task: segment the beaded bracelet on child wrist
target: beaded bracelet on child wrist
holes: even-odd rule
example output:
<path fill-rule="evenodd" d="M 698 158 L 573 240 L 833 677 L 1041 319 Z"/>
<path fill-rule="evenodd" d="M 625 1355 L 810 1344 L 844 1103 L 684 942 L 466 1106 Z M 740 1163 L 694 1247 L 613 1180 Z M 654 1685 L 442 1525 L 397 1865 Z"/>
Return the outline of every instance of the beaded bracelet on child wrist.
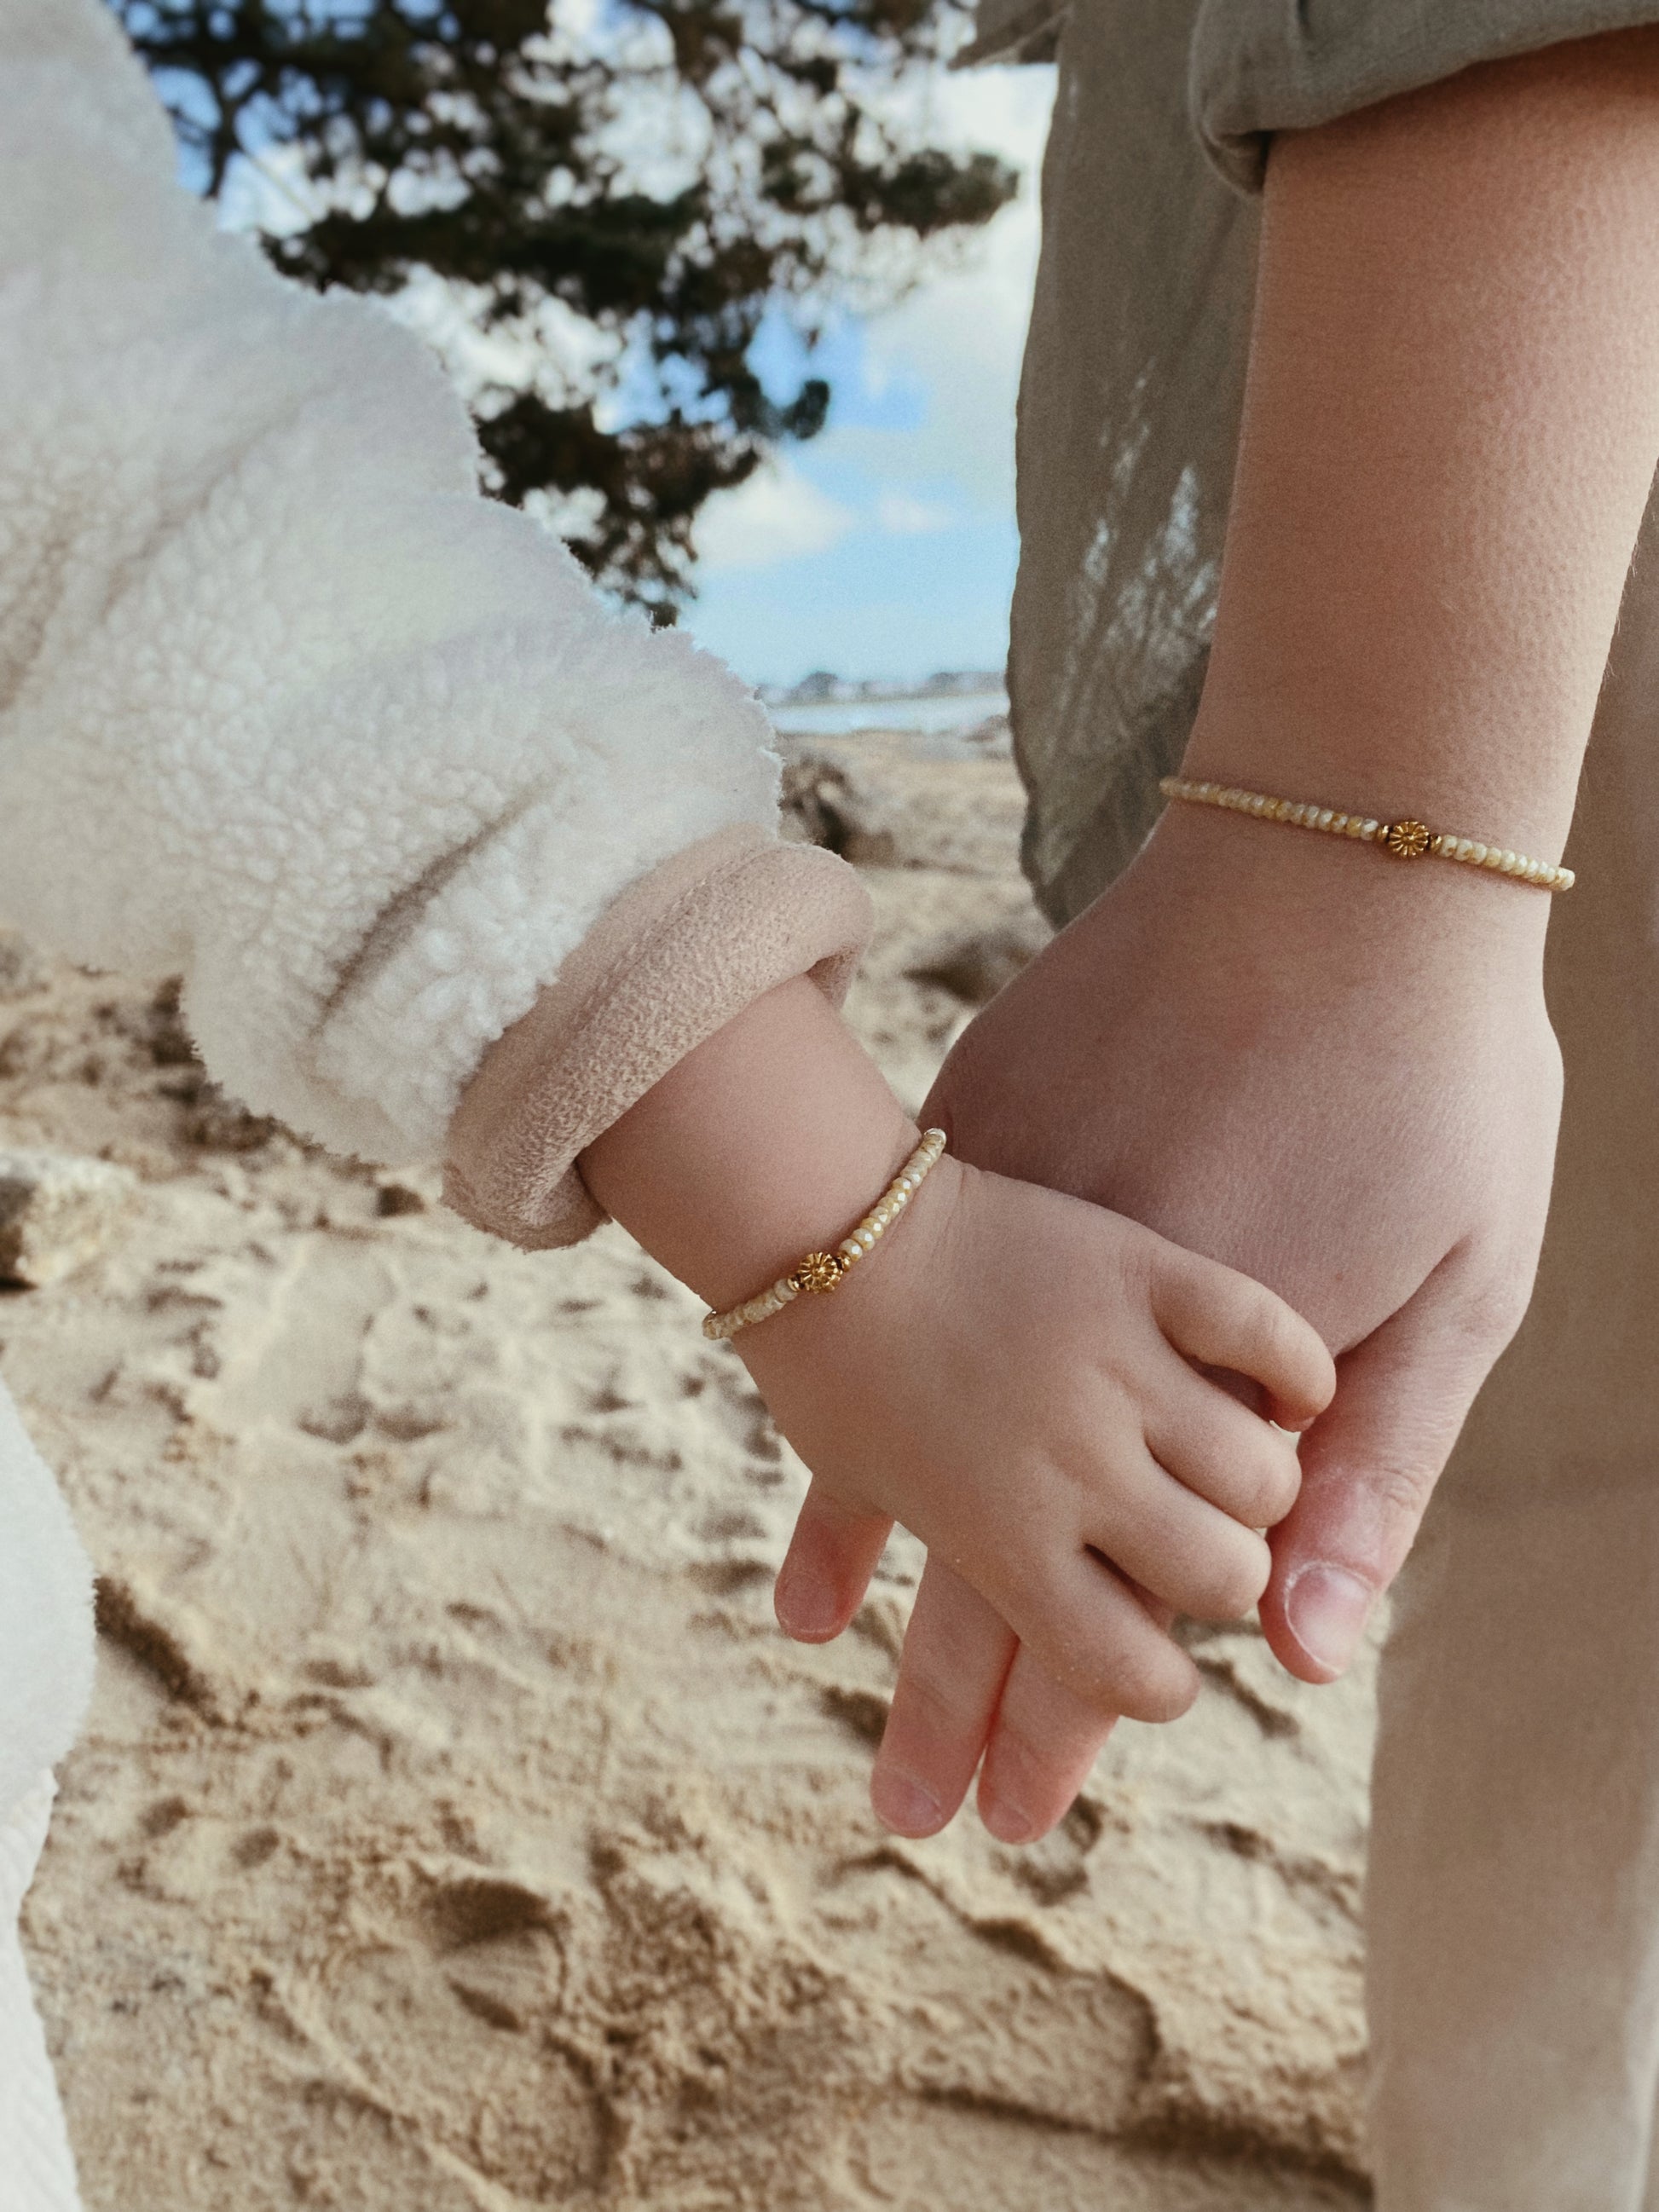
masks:
<path fill-rule="evenodd" d="M 794 1267 L 761 1292 L 722 1313 L 711 1312 L 703 1319 L 703 1332 L 710 1340 L 725 1340 L 776 1313 L 803 1292 L 823 1294 L 833 1291 L 898 1219 L 943 1152 L 946 1140 L 944 1130 L 930 1128 L 877 1201 L 833 1252 L 810 1251 Z"/>

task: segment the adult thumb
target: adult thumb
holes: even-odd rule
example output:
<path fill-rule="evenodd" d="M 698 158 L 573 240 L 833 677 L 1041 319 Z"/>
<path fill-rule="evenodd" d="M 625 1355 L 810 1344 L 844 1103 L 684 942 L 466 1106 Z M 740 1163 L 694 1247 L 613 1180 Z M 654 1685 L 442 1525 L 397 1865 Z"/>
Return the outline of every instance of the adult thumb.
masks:
<path fill-rule="evenodd" d="M 1274 1566 L 1260 1614 L 1269 1646 L 1291 1674 L 1312 1683 L 1328 1683 L 1344 1673 L 1361 1640 L 1374 1603 L 1400 1569 L 1474 1398 L 1515 1325 L 1495 1301 L 1471 1301 L 1468 1284 L 1447 1261 L 1407 1304 L 1337 1362 L 1338 1386 L 1331 1407 L 1301 1439 L 1302 1486 L 1293 1510 L 1270 1535 Z"/>

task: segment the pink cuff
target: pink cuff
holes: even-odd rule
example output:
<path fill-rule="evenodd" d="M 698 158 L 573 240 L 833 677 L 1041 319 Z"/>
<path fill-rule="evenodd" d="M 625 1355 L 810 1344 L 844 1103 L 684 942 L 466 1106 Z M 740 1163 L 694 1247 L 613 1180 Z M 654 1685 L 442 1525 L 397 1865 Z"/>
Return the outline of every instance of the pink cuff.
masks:
<path fill-rule="evenodd" d="M 527 1013 L 495 1043 L 463 1094 L 449 1129 L 445 1185 L 447 1202 L 473 1224 L 529 1250 L 576 1243 L 606 1219 L 575 1166 L 579 1154 L 685 1055 L 769 988 L 805 973 L 839 1006 L 873 928 L 865 886 L 848 863 L 815 847 L 786 843 L 756 825 L 738 825 L 688 848 L 627 888 L 612 903 Z"/>

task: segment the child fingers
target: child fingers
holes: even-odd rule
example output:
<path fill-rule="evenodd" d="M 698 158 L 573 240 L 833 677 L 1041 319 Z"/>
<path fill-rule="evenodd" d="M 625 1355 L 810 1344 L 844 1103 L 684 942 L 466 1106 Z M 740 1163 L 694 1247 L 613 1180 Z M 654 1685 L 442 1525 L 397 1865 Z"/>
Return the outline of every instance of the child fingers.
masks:
<path fill-rule="evenodd" d="M 1251 1529 L 1274 1527 L 1291 1510 L 1300 1490 L 1301 1471 L 1294 1439 L 1252 1413 L 1223 1390 L 1197 1376 L 1182 1363 L 1165 1401 L 1148 1412 L 1146 1439 L 1157 1462 L 1213 1506 Z"/>
<path fill-rule="evenodd" d="M 1270 1290 L 1234 1270 L 1171 1248 L 1153 1279 L 1153 1311 L 1169 1341 L 1190 1361 L 1231 1370 L 1257 1382 L 1268 1395 L 1270 1413 L 1284 1426 L 1304 1427 L 1325 1410 L 1335 1392 L 1335 1370 L 1330 1353 L 1313 1328 Z"/>
<path fill-rule="evenodd" d="M 891 1520 L 842 1505 L 814 1478 L 801 1508 L 775 1589 L 775 1613 L 781 1626 L 793 1639 L 810 1643 L 831 1641 L 845 1629 L 861 1602 L 892 1528 Z"/>
<path fill-rule="evenodd" d="M 927 1563 L 904 1643 L 895 1692 L 872 1779 L 870 1797 L 878 1816 L 889 1828 L 910 1837 L 934 1833 L 951 1818 L 967 1793 L 986 1743 L 1016 1645 L 1013 1633 L 989 1603 L 934 1553 Z"/>
<path fill-rule="evenodd" d="M 1025 1646 L 1019 1648 L 1006 1681 L 981 1771 L 977 1800 L 981 1816 L 990 1832 L 1005 1844 L 1022 1844 L 1038 1840 L 1062 1820 L 1083 1785 L 1115 1722 L 1049 1675 Z"/>
<path fill-rule="evenodd" d="M 1262 1536 L 1181 1482 L 1143 1449 L 1138 1462 L 1127 1454 L 1114 1465 L 1111 1480 L 1085 1505 L 1083 1523 L 1085 1540 L 1126 1578 L 1181 1613 L 1205 1621 L 1224 1622 L 1242 1619 L 1254 1608 L 1271 1576 L 1271 1554 Z"/>
<path fill-rule="evenodd" d="M 1188 1710 L 1198 1694 L 1199 1677 L 1192 1661 L 1153 1620 L 1147 1608 L 1105 1558 L 1080 1548 L 1074 1559 L 1048 1582 L 1030 1619 L 1013 1625 L 1052 1680 L 1105 1721 L 1122 1716 L 1150 1723 L 1173 1720 Z"/>

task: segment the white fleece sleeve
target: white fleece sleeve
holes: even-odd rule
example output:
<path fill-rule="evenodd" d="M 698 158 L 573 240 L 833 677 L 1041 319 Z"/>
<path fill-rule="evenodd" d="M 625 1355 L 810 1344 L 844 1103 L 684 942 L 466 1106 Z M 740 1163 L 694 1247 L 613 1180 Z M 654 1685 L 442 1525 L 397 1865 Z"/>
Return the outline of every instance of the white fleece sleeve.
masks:
<path fill-rule="evenodd" d="M 290 285 L 177 184 L 170 125 L 101 0 L 0 0 L 0 903 L 9 918 L 89 964 L 184 972 L 188 1018 L 211 1067 L 238 1097 L 340 1151 L 386 1158 L 437 1153 L 462 1085 L 618 893 L 674 853 L 736 823 L 775 824 L 776 768 L 763 712 L 730 672 L 682 637 L 610 612 L 554 538 L 477 491 L 477 447 L 462 407 L 428 351 L 374 303 Z"/>

